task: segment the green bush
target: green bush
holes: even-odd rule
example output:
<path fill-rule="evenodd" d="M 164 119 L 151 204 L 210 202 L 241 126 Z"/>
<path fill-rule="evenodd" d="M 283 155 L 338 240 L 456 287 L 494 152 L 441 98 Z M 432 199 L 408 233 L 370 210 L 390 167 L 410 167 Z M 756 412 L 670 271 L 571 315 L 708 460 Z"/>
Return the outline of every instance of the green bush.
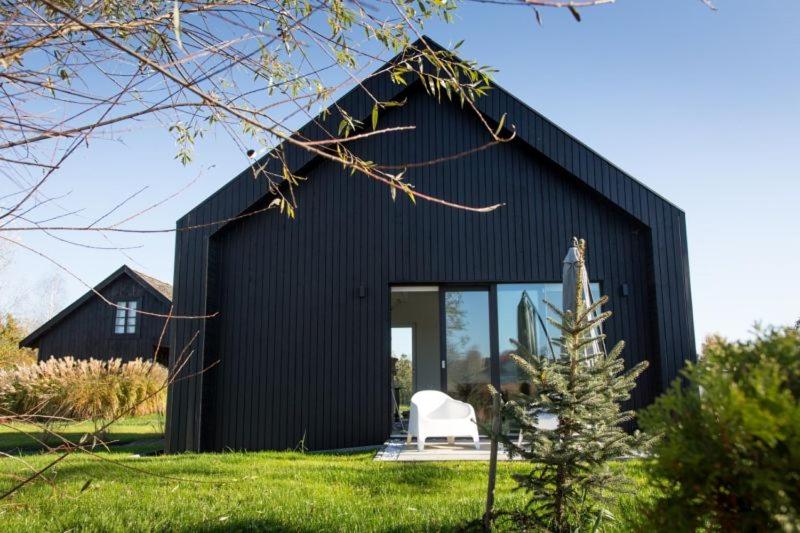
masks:
<path fill-rule="evenodd" d="M 0 369 L 9 368 L 21 364 L 33 364 L 36 360 L 37 350 L 33 349 L 19 347 L 19 342 L 26 337 L 26 330 L 14 316 L 9 314 L 0 317 Z"/>
<path fill-rule="evenodd" d="M 104 361 L 93 359 L 81 360 L 69 357 L 61 359 L 51 359 L 31 365 L 22 365 L 10 370 L 0 370 L 0 416 L 18 415 L 35 416 L 44 421 L 61 418 L 79 421 L 90 420 L 94 421 L 109 420 L 121 415 L 134 416 L 162 412 L 166 401 L 166 388 L 167 370 L 161 365 L 140 359 L 125 363 L 118 359 Z"/>
<path fill-rule="evenodd" d="M 663 438 L 654 449 L 655 456 L 649 467 L 649 474 L 663 492 L 647 515 L 660 529 L 689 530 L 700 528 L 729 531 L 798 530 L 800 526 L 800 336 L 794 328 L 757 330 L 755 339 L 747 342 L 729 342 L 718 337 L 707 342 L 701 361 L 684 369 L 684 383 L 677 382 L 641 415 L 641 425 L 648 432 L 661 434 Z"/>

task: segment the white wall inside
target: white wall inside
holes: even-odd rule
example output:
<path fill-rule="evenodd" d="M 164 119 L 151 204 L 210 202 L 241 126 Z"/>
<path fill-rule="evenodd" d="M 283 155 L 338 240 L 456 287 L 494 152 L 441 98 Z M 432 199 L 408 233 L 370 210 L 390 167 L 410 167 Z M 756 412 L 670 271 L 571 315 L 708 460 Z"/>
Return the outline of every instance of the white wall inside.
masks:
<path fill-rule="evenodd" d="M 440 390 L 440 340 L 439 307 L 439 293 L 434 289 L 420 290 L 411 286 L 406 290 L 398 287 L 393 289 L 391 301 L 391 327 L 413 327 L 413 356 L 414 392 L 421 390 Z"/>

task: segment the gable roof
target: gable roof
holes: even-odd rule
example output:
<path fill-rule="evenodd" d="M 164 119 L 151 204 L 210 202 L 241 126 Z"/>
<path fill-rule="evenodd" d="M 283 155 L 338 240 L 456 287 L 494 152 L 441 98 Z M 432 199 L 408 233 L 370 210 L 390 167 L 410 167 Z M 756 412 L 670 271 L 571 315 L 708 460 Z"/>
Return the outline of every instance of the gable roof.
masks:
<path fill-rule="evenodd" d="M 138 271 L 133 270 L 133 272 L 141 278 L 145 282 L 171 302 L 173 289 L 172 285 L 162 281 Z"/>
<path fill-rule="evenodd" d="M 497 84 L 493 82 L 487 95 L 476 100 L 475 106 L 489 121 L 498 124 L 505 114 L 506 130 L 513 124 L 517 139 L 546 157 L 583 183 L 593 191 L 648 227 L 658 226 L 662 209 L 673 211 L 681 218 L 685 217 L 683 211 L 660 195 L 616 166 Z M 272 154 L 280 150 L 292 173 L 301 173 L 302 169 L 319 157 L 294 144 L 283 142 L 256 163 L 246 169 L 178 220 L 178 228 L 197 223 L 212 223 L 219 220 L 216 230 L 226 225 L 225 220 L 234 218 L 252 209 L 269 194 L 253 174 L 254 167 L 263 168 L 274 175 L 281 175 L 282 171 Z M 312 140 L 323 139 L 326 131 L 336 131 L 340 117 L 335 110 L 337 106 L 346 109 L 351 116 L 368 124 L 373 100 L 366 97 L 362 88 L 358 85 L 294 133 L 297 137 Z M 390 81 L 387 74 L 366 78 L 362 84 L 380 101 L 400 100 L 402 94 L 421 83 L 418 78 L 404 86 Z M 428 37 L 421 37 L 412 47 L 429 46 L 432 50 L 443 51 L 447 50 Z M 402 52 L 375 71 L 385 71 L 387 65 L 401 61 L 406 53 Z"/>
<path fill-rule="evenodd" d="M 133 270 L 125 264 L 115 271 L 97 285 L 91 290 L 86 293 L 20 341 L 19 347 L 35 347 L 34 344 L 47 332 L 93 297 L 113 282 L 123 276 L 128 276 L 166 305 L 171 305 L 172 295 L 172 286 L 167 283 Z"/>

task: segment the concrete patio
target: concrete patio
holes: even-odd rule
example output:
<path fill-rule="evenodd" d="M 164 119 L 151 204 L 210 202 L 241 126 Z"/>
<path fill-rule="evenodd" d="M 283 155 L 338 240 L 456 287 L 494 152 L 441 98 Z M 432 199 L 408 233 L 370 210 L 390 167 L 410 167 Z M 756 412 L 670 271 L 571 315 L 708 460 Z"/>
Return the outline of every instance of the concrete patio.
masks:
<path fill-rule="evenodd" d="M 456 439 L 455 444 L 448 444 L 447 438 L 433 438 L 426 440 L 425 449 L 421 452 L 417 450 L 416 441 L 406 445 L 406 439 L 402 436 L 392 436 L 376 454 L 374 461 L 392 461 L 409 462 L 432 461 L 488 461 L 490 452 L 490 440 L 482 436 L 480 450 L 476 450 L 471 439 Z M 509 461 L 508 454 L 501 445 L 498 454 L 498 460 Z M 518 456 L 512 460 L 521 460 Z"/>

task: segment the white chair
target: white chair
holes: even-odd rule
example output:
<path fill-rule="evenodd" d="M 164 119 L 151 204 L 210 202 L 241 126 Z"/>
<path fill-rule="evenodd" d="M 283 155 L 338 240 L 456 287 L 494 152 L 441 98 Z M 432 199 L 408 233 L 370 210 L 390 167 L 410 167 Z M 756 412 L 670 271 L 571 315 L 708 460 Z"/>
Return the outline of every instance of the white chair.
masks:
<path fill-rule="evenodd" d="M 411 408 L 407 441 L 410 445 L 412 437 L 417 437 L 417 451 L 423 451 L 426 439 L 430 437 L 446 437 L 451 445 L 456 437 L 472 437 L 476 449 L 480 450 L 480 441 L 474 408 L 470 404 L 453 399 L 443 392 L 432 390 L 416 392 L 411 399 Z"/>

